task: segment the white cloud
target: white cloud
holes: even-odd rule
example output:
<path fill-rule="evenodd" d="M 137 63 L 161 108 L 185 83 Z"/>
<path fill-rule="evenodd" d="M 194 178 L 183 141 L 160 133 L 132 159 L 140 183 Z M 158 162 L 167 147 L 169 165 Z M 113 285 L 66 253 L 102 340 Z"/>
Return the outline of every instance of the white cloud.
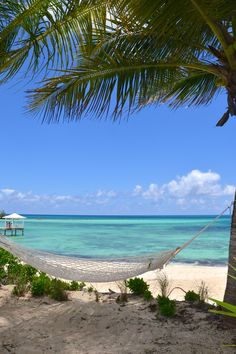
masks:
<path fill-rule="evenodd" d="M 134 190 L 134 195 L 143 199 L 143 202 L 149 200 L 155 203 L 159 206 L 162 205 L 171 208 L 174 204 L 178 207 L 185 209 L 183 210 L 189 209 L 195 206 L 201 209 L 204 208 L 212 210 L 213 206 L 215 210 L 216 200 L 219 200 L 219 206 L 222 202 L 218 198 L 227 197 L 233 197 L 236 186 L 230 185 L 221 185 L 221 176 L 217 173 L 211 171 L 205 172 L 195 169 L 185 175 L 176 177 L 176 178 L 160 186 L 152 182 L 146 189 L 142 185 L 137 185 Z"/>
<path fill-rule="evenodd" d="M 160 185 L 156 183 L 150 183 L 147 187 L 137 184 L 133 190 L 119 193 L 113 190 L 100 189 L 91 193 L 71 194 L 37 194 L 31 191 L 24 192 L 9 188 L 0 189 L 0 209 L 5 209 L 9 211 L 43 212 L 44 211 L 50 212 L 56 208 L 59 212 L 88 213 L 125 213 L 130 214 L 141 213 L 162 213 L 166 214 L 171 213 L 192 212 L 196 213 L 205 212 L 209 214 L 210 212 L 222 209 L 234 195 L 235 190 L 235 186 L 229 184 L 223 185 L 221 182 L 221 177 L 218 173 L 210 171 L 205 172 L 195 169 L 185 175 L 176 177 L 176 178 Z"/>
<path fill-rule="evenodd" d="M 207 172 L 202 172 L 198 170 L 193 170 L 184 176 L 178 177 L 174 180 L 170 181 L 166 186 L 167 191 L 173 196 L 182 197 L 193 194 L 198 195 L 218 195 L 222 193 L 222 187 L 218 183 L 220 180 L 220 175 L 217 173 L 209 171 Z"/>
<path fill-rule="evenodd" d="M 146 191 L 145 190 L 142 194 L 145 199 L 158 200 L 163 194 L 163 189 L 158 187 L 158 185 L 153 183 L 151 183 Z"/>
<path fill-rule="evenodd" d="M 178 177 L 174 180 L 171 181 L 167 184 L 164 187 L 171 196 L 181 198 L 193 195 L 202 196 L 206 195 L 214 197 L 217 196 L 225 196 L 233 194 L 235 187 L 231 185 L 223 186 L 219 183 L 221 178 L 219 174 L 211 171 L 206 172 L 202 172 L 198 170 L 193 170 L 185 176 Z"/>
<path fill-rule="evenodd" d="M 142 186 L 138 185 L 136 185 L 134 189 L 134 195 L 140 195 L 142 192 L 143 191 Z"/>
<path fill-rule="evenodd" d="M 15 190 L 13 189 L 2 189 L 1 188 L 0 193 L 7 195 L 10 195 L 15 193 Z"/>

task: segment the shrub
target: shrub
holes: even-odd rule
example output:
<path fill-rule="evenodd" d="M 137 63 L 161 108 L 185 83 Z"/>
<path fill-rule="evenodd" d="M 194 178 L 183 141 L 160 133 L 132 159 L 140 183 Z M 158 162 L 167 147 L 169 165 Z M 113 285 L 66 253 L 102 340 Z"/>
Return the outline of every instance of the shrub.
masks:
<path fill-rule="evenodd" d="M 171 317 L 175 315 L 176 313 L 176 304 L 174 300 L 170 300 L 169 298 L 164 296 L 158 295 L 157 300 L 159 307 L 159 308 L 161 315 L 168 317 Z"/>
<path fill-rule="evenodd" d="M 200 295 L 196 293 L 193 291 L 188 291 L 187 293 L 186 291 L 185 297 L 185 301 L 193 302 L 200 301 Z"/>
<path fill-rule="evenodd" d="M 17 279 L 16 284 L 13 289 L 12 294 L 19 297 L 24 296 L 29 289 L 29 284 L 25 276 L 23 275 L 22 275 Z"/>
<path fill-rule="evenodd" d="M 8 264 L 13 261 L 15 261 L 18 259 L 15 257 L 7 251 L 3 250 L 5 249 L 0 248 L 0 266 L 3 265 Z"/>
<path fill-rule="evenodd" d="M 62 281 L 57 279 L 55 279 L 51 280 L 49 295 L 52 299 L 59 301 L 64 301 L 68 300 L 68 296 L 65 290 L 65 282 Z"/>
<path fill-rule="evenodd" d="M 95 289 L 91 286 L 87 288 L 88 293 L 92 293 L 94 290 Z"/>
<path fill-rule="evenodd" d="M 73 281 L 70 283 L 69 290 L 73 291 L 77 291 L 79 289 L 79 285 L 78 282 L 74 281 Z"/>
<path fill-rule="evenodd" d="M 0 284 L 5 284 L 7 277 L 7 273 L 4 269 L 4 268 L 0 266 Z"/>
<path fill-rule="evenodd" d="M 75 281 L 72 281 L 69 286 L 68 290 L 74 291 L 78 291 L 82 290 L 85 286 L 85 283 L 83 282 L 80 283 Z"/>
<path fill-rule="evenodd" d="M 45 273 L 43 273 L 38 277 L 34 277 L 31 284 L 31 292 L 32 296 L 36 297 L 46 295 L 48 295 L 50 291 L 51 280 L 50 279 Z"/>
<path fill-rule="evenodd" d="M 153 297 L 151 291 L 147 290 L 146 290 L 143 295 L 143 298 L 147 301 L 151 301 L 149 300 L 153 299 Z"/>
<path fill-rule="evenodd" d="M 22 265 L 22 267 L 21 272 L 25 274 L 27 280 L 30 282 L 33 280 L 37 272 L 37 271 L 38 270 L 33 267 L 29 265 Z"/>
<path fill-rule="evenodd" d="M 130 279 L 127 281 L 127 285 L 131 292 L 136 295 L 141 295 L 142 297 L 147 290 L 148 292 L 149 286 L 143 279 L 144 278 L 133 278 L 135 279 Z"/>
<path fill-rule="evenodd" d="M 79 288 L 78 289 L 79 291 L 83 290 L 83 288 L 87 285 L 83 282 L 79 282 L 81 283 L 78 283 Z"/>
<path fill-rule="evenodd" d="M 24 266 L 25 265 L 19 264 L 17 260 L 13 260 L 4 266 L 7 266 L 7 280 L 9 284 L 16 284 L 18 280 L 18 279 L 23 277 L 27 278 L 26 273 Z"/>

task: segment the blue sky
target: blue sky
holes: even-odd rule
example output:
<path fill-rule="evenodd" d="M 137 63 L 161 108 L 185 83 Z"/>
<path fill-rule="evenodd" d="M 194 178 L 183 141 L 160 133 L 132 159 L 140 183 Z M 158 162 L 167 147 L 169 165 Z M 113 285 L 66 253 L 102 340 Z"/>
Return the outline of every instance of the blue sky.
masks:
<path fill-rule="evenodd" d="M 24 107 L 26 104 L 24 88 L 9 86 L 0 87 L 1 107 L 1 135 L 0 142 L 2 155 L 1 160 L 0 187 L 0 208 L 9 212 L 30 213 L 76 214 L 214 214 L 221 210 L 232 199 L 236 182 L 236 166 L 235 161 L 236 141 L 235 137 L 236 119 L 232 118 L 224 128 L 216 128 L 215 124 L 224 112 L 226 101 L 224 96 L 220 96 L 209 107 L 195 108 L 185 108 L 174 111 L 165 106 L 147 108 L 120 123 L 113 123 L 109 121 L 84 120 L 79 123 L 43 125 L 27 113 Z"/>

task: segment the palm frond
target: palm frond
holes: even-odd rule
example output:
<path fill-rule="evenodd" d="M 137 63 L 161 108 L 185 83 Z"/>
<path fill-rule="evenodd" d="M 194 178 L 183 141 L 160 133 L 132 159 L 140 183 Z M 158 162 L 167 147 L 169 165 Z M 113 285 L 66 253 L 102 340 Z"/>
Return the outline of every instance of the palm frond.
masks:
<path fill-rule="evenodd" d="M 232 87 L 230 70 L 236 67 L 236 23 L 235 19 L 236 11 L 232 0 L 119 0 L 23 0 L 15 1 L 6 0 L 0 4 L 2 11 L 0 18 L 0 77 L 4 83 L 22 69 L 27 73 L 37 73 L 41 70 L 55 69 L 55 76 L 43 82 L 43 86 L 30 92 L 30 109 L 35 112 L 42 112 L 46 121 L 60 120 L 60 115 L 69 120 L 79 119 L 84 115 L 91 112 L 99 117 L 112 112 L 113 119 L 117 119 L 123 111 L 131 112 L 148 104 L 165 102 L 175 108 L 184 105 L 197 105 L 208 104 L 220 90 L 220 86 L 225 87 L 230 94 L 230 114 L 236 110 L 236 99 L 232 93 Z"/>
<path fill-rule="evenodd" d="M 110 109 L 113 115 L 113 119 L 117 119 L 126 108 L 128 112 L 139 109 L 144 102 L 151 103 L 147 101 L 152 97 L 152 92 L 155 92 L 155 102 L 162 102 L 173 89 L 173 85 L 178 83 L 185 79 L 189 72 L 198 70 L 202 75 L 197 77 L 199 81 L 199 87 L 201 84 L 200 80 L 206 73 L 205 80 L 208 78 L 208 73 L 212 80 L 217 73 L 215 68 L 199 62 L 193 64 L 173 62 L 149 61 L 141 57 L 131 57 L 125 58 L 122 52 L 116 49 L 111 57 L 107 52 L 102 52 L 94 58 L 84 58 L 82 57 L 78 67 L 67 71 L 64 75 L 55 77 L 46 81 L 44 86 L 31 92 L 29 97 L 31 111 L 38 112 L 43 111 L 43 115 L 48 122 L 55 120 L 59 121 L 61 113 L 68 120 L 80 119 L 84 115 L 91 112 L 98 117 L 108 114 Z M 205 91 L 205 97 L 210 90 L 209 96 L 212 92 L 212 88 L 209 84 Z M 114 98 L 115 104 L 111 108 L 112 97 Z M 189 91 L 189 96 L 187 100 L 192 104 L 196 102 L 191 102 Z"/>
<path fill-rule="evenodd" d="M 73 1 L 69 0 L 60 1 L 56 0 L 44 0 L 40 1 L 36 0 L 26 1 L 22 0 L 14 6 L 9 0 L 5 3 L 3 14 L 10 13 L 7 19 L 1 19 L 5 24 L 0 32 L 0 48 L 1 52 L 0 71 L 2 81 L 6 81 L 13 76 L 19 71 L 23 64 L 27 64 L 25 68 L 26 72 L 32 71 L 34 73 L 43 68 L 47 69 L 50 66 L 65 68 L 72 64 L 77 48 L 79 42 L 85 39 L 88 45 L 88 34 L 91 33 L 91 25 L 94 29 L 101 30 L 104 26 L 104 18 L 106 18 L 106 11 L 103 10 L 107 5 L 107 1 L 102 0 L 98 1 L 90 0 Z M 9 45 L 4 49 L 5 42 L 8 41 Z"/>

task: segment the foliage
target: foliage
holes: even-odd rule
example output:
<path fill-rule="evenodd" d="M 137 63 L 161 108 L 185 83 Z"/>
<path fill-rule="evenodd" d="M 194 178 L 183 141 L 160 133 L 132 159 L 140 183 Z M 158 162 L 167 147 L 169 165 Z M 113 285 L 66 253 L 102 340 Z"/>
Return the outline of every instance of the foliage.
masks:
<path fill-rule="evenodd" d="M 62 117 L 70 121 L 80 118 L 88 113 L 98 117 L 109 114 L 116 120 L 127 109 L 131 113 L 147 105 L 165 103 L 172 107 L 209 104 L 222 89 L 226 91 L 228 108 L 217 125 L 223 125 L 231 116 L 236 114 L 235 72 L 236 68 L 235 42 L 236 32 L 234 0 L 214 0 L 210 1 L 182 0 L 157 1 L 143 0 L 110 0 L 65 0 L 61 2 L 52 0 L 42 1 L 35 0 L 29 1 L 5 1 L 0 4 L 0 45 L 1 51 L 0 66 L 1 82 L 4 83 L 21 71 L 25 77 L 33 77 L 42 71 L 46 75 L 51 68 L 55 68 L 55 74 L 30 94 L 29 106 L 35 113 L 42 112 L 44 120 L 58 122 Z"/>
<path fill-rule="evenodd" d="M 216 303 L 220 309 L 221 310 L 216 309 L 218 310 L 213 309 L 209 309 L 209 313 L 210 312 L 221 315 L 232 317 L 236 318 L 236 306 L 234 305 L 228 304 L 230 303 L 220 301 L 212 298 L 210 298 L 208 299 Z M 229 344 L 225 346 L 231 347 L 235 347 L 236 345 L 232 344 Z"/>
<path fill-rule="evenodd" d="M 14 261 L 17 261 L 17 258 L 12 255 L 12 254 L 5 250 L 1 248 L 0 249 L 0 266 L 5 266 L 3 265 L 9 264 Z"/>
<path fill-rule="evenodd" d="M 150 290 L 146 290 L 143 295 L 143 298 L 147 301 L 149 301 L 153 299 L 153 298 L 152 294 Z"/>
<path fill-rule="evenodd" d="M 68 300 L 68 296 L 65 290 L 65 284 L 63 281 L 56 279 L 52 279 L 50 285 L 49 296 L 53 299 L 59 301 L 66 301 Z"/>
<path fill-rule="evenodd" d="M 193 302 L 200 301 L 200 295 L 197 293 L 193 291 L 188 291 L 187 293 L 186 291 L 185 297 L 185 301 Z"/>
<path fill-rule="evenodd" d="M 19 297 L 24 296 L 29 290 L 29 283 L 26 277 L 23 274 L 17 278 L 16 283 L 16 284 L 13 289 L 12 294 Z"/>
<path fill-rule="evenodd" d="M 146 291 L 148 291 L 149 287 L 149 285 L 145 282 L 143 278 L 132 278 L 134 279 L 130 279 L 127 281 L 127 285 L 131 292 L 136 295 L 143 296 Z"/>
<path fill-rule="evenodd" d="M 1 265 L 0 267 L 0 284 L 5 284 L 6 282 L 7 277 L 7 273 L 3 267 Z"/>
<path fill-rule="evenodd" d="M 176 313 L 176 304 L 174 300 L 170 300 L 168 297 L 164 296 L 158 295 L 157 300 L 157 302 L 159 306 L 160 314 L 167 317 L 173 317 Z"/>
<path fill-rule="evenodd" d="M 80 291 L 85 287 L 85 283 L 83 282 L 79 282 L 73 281 L 69 284 L 68 289 L 68 290 L 73 291 Z"/>
<path fill-rule="evenodd" d="M 6 217 L 6 214 L 4 210 L 1 210 L 0 213 L 0 219 L 2 219 L 5 215 Z"/>
<path fill-rule="evenodd" d="M 69 284 L 68 289 L 68 290 L 75 291 L 79 290 L 79 283 L 75 281 L 73 281 Z"/>
<path fill-rule="evenodd" d="M 40 296 L 47 295 L 50 293 L 51 280 L 50 279 L 45 273 L 41 273 L 39 277 L 34 277 L 31 284 L 31 292 L 32 296 L 36 297 Z"/>
<path fill-rule="evenodd" d="M 151 291 L 149 289 L 149 285 L 145 282 L 143 278 L 132 278 L 134 279 L 129 279 L 126 283 L 127 286 L 133 294 L 140 296 L 142 296 L 146 301 L 150 301 L 153 298 L 152 295 Z"/>
<path fill-rule="evenodd" d="M 88 293 L 92 293 L 94 290 L 95 289 L 91 286 L 90 285 L 87 289 Z"/>

